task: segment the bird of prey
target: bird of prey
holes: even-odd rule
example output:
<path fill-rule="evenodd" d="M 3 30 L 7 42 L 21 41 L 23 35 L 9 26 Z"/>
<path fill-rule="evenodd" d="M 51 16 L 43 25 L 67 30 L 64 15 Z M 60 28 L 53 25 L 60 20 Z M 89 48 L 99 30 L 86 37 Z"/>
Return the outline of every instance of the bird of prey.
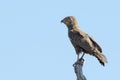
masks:
<path fill-rule="evenodd" d="M 98 42 L 94 42 L 96 41 L 92 39 L 89 35 L 82 31 L 78 25 L 76 18 L 73 16 L 68 16 L 66 17 L 62 20 L 60 21 L 63 23 L 67 26 L 68 30 L 68 35 L 71 42 L 75 49 L 77 56 L 77 61 L 79 59 L 79 55 L 82 51 L 84 56 L 84 53 L 89 54 L 97 58 L 98 60 L 101 64 L 102 65 L 104 66 L 107 61 L 106 57 L 102 54 L 102 50 L 101 47 L 96 43 Z"/>

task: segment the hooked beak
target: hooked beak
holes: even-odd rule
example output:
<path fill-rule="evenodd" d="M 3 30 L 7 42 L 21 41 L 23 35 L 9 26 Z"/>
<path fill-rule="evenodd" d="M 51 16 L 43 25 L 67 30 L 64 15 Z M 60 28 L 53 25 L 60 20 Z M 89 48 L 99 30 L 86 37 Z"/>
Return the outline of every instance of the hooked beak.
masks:
<path fill-rule="evenodd" d="M 64 23 L 64 20 L 61 20 L 61 23 Z"/>

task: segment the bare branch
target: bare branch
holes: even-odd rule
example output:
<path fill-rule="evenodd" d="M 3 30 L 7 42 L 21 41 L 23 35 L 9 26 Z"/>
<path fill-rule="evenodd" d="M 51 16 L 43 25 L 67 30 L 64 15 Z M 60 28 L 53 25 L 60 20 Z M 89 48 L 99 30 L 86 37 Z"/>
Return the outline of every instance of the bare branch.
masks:
<path fill-rule="evenodd" d="M 77 77 L 77 80 L 87 80 L 85 76 L 83 74 L 82 69 L 84 61 L 83 57 L 82 59 L 81 57 L 78 61 L 73 64 L 74 70 Z"/>

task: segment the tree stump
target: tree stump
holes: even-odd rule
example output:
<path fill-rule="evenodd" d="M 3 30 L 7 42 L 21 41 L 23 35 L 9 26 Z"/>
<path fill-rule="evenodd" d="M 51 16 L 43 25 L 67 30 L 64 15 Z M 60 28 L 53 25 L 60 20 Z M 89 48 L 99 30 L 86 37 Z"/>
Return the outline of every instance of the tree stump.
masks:
<path fill-rule="evenodd" d="M 78 80 L 87 80 L 85 76 L 83 74 L 82 67 L 83 69 L 84 59 L 82 58 L 81 57 L 78 61 L 73 64 L 75 75 L 76 73 L 77 79 Z"/>

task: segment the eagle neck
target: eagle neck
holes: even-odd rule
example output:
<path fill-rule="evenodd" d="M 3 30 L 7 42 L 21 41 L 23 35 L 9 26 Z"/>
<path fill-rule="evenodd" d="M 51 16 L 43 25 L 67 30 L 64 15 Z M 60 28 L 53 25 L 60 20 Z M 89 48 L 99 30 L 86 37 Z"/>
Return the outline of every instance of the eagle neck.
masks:
<path fill-rule="evenodd" d="M 68 30 L 80 30 L 80 27 L 77 25 L 68 25 Z"/>

